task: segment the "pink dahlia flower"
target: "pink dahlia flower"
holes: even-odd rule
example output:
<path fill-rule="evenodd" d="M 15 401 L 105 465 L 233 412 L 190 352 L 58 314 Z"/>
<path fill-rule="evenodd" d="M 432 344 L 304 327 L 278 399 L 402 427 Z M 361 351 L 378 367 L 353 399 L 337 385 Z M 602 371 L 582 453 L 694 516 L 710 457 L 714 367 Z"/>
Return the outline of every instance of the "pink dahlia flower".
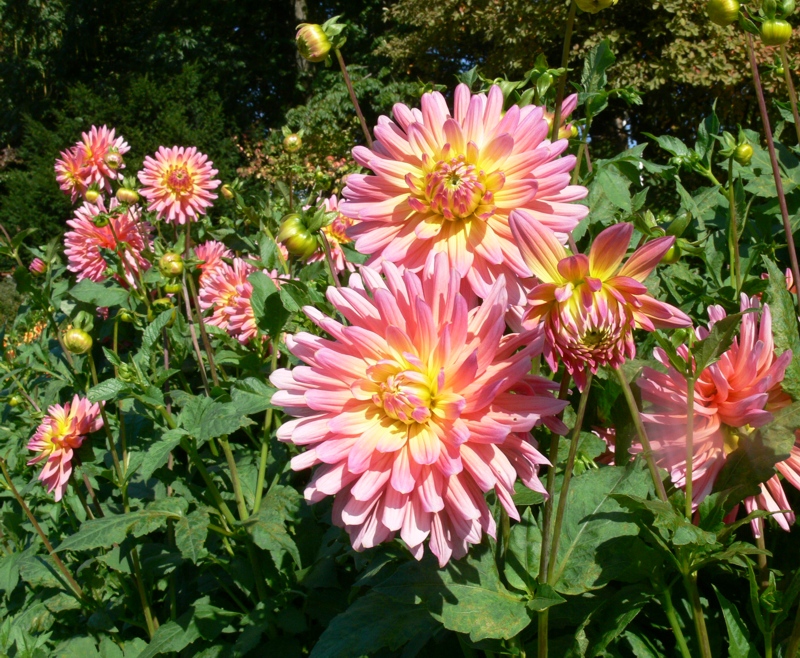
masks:
<path fill-rule="evenodd" d="M 532 357 L 542 351 L 542 338 L 529 333 L 504 334 L 507 293 L 501 276 L 479 306 L 470 310 L 460 292 L 461 278 L 444 253 L 436 255 L 420 274 L 399 270 L 391 261 L 382 263 L 382 274 L 368 267 L 350 278 L 350 288 L 328 288 L 328 300 L 349 322 L 348 327 L 308 306 L 303 310 L 332 340 L 302 332 L 285 340 L 290 351 L 307 365 L 274 371 L 270 380 L 279 390 L 271 401 L 297 418 L 282 425 L 277 438 L 308 448 L 291 462 L 295 470 L 317 466 L 304 495 L 312 503 L 333 495 L 333 522 L 347 530 L 356 551 L 371 547 L 400 535 L 417 559 L 421 558 L 425 540 L 442 565 L 466 554 L 468 545 L 480 542 L 483 533 L 495 535 L 495 524 L 483 495 L 491 489 L 511 517 L 519 518 L 511 498 L 517 477 L 532 489 L 546 493 L 537 476 L 538 465 L 547 463 L 526 434 L 541 422 L 560 432 L 566 430 L 555 416 L 566 404 L 551 396 L 552 382 L 528 374 Z"/>
<path fill-rule="evenodd" d="M 29 266 L 29 271 L 34 274 L 38 275 L 42 275 L 46 273 L 48 268 L 47 264 L 41 259 L 37 257 L 33 260 Z"/>
<path fill-rule="evenodd" d="M 738 446 L 739 438 L 771 421 L 773 411 L 791 403 L 791 399 L 782 391 L 781 384 L 786 368 L 792 357 L 791 350 L 775 356 L 769 306 L 765 305 L 760 313 L 748 313 L 744 315 L 738 337 L 720 359 L 702 372 L 695 383 L 694 404 L 692 478 L 693 486 L 692 498 L 695 508 L 711 492 L 715 481 L 728 455 Z M 655 349 L 655 358 L 667 368 L 666 374 L 646 367 L 638 383 L 644 400 L 652 406 L 643 417 L 657 462 L 669 471 L 673 483 L 679 487 L 686 487 L 686 444 L 687 406 L 686 383 L 684 377 L 670 365 L 666 353 L 660 348 Z M 709 310 L 710 326 L 726 316 L 725 310 L 713 305 Z M 741 309 L 758 308 L 758 300 L 742 294 Z M 708 335 L 708 329 L 696 328 L 697 337 L 702 339 Z M 775 491 L 773 484 L 761 489 L 763 496 Z M 689 352 L 682 345 L 678 351 L 685 359 Z M 765 498 L 761 503 L 768 506 Z"/>
<path fill-rule="evenodd" d="M 648 296 L 644 281 L 673 243 L 674 237 L 658 238 L 641 247 L 622 265 L 634 227 L 626 223 L 614 225 L 600 233 L 593 242 L 588 257 L 582 254 L 569 256 L 552 231 L 534 219 L 522 217 L 521 213 L 511 212 L 510 225 L 525 261 L 540 282 L 528 295 L 527 301 L 529 306 L 525 319 L 543 325 L 545 334 L 544 356 L 554 372 L 562 361 L 580 389 L 584 387 L 586 368 L 595 373 L 600 366 L 618 367 L 636 353 L 633 330 L 639 328 L 651 331 L 657 329 L 691 326 L 691 319 L 677 308 Z"/>
<path fill-rule="evenodd" d="M 49 407 L 48 413 L 28 443 L 27 449 L 41 453 L 29 461 L 28 465 L 46 461 L 39 478 L 46 486 L 48 493 L 54 492 L 55 501 L 60 501 L 66 488 L 72 472 L 73 452 L 78 449 L 87 435 L 101 428 L 103 424 L 98 404 L 91 404 L 88 399 L 75 395 L 71 403 L 62 406 L 57 404 Z"/>
<path fill-rule="evenodd" d="M 145 187 L 139 191 L 148 201 L 148 210 L 158 212 L 158 218 L 183 225 L 191 221 L 197 221 L 200 215 L 204 215 L 217 197 L 212 191 L 222 182 L 214 177 L 218 172 L 205 154 L 198 152 L 196 147 L 178 147 L 166 148 L 161 146 L 153 158 L 147 155 L 144 162 L 144 168 L 138 175 L 140 181 Z"/>
<path fill-rule="evenodd" d="M 115 137 L 115 129 L 108 129 L 105 125 L 100 128 L 92 126 L 88 133 L 82 133 L 83 140 L 75 146 L 83 151 L 85 178 L 87 185 L 95 185 L 109 193 L 112 191 L 110 180 L 121 180 L 123 176 L 120 170 L 125 168 L 122 156 L 131 149 L 122 137 Z"/>
<path fill-rule="evenodd" d="M 524 219 L 534 218 L 565 237 L 589 211 L 585 206 L 569 203 L 586 197 L 587 189 L 570 184 L 570 172 L 575 164 L 575 156 L 559 157 L 569 145 L 566 139 L 550 143 L 543 107 L 512 107 L 503 114 L 503 93 L 496 85 L 487 94 L 472 95 L 466 84 L 457 86 L 452 115 L 443 96 L 435 92 L 423 95 L 420 111 L 398 104 L 393 109 L 394 121 L 382 116 L 374 132 L 376 139 L 372 150 L 359 145 L 352 153 L 359 164 L 374 171 L 374 175 L 350 174 L 339 210 L 360 222 L 347 231 L 355 240 L 358 251 L 373 256 L 372 262 L 389 261 L 417 272 L 423 268 L 429 253 L 446 252 L 450 263 L 469 283 L 479 297 L 485 297 L 501 273 L 505 276 L 510 305 L 520 304 L 524 296 L 516 279 L 531 276 L 509 229 L 509 213 L 514 209 L 525 211 Z M 574 106 L 570 98 L 564 103 L 567 110 Z"/>
<path fill-rule="evenodd" d="M 233 259 L 233 252 L 229 249 L 220 241 L 210 240 L 194 248 L 195 256 L 201 262 L 198 266 L 201 271 L 199 280 L 201 288 L 213 272 L 226 263 L 223 259 Z"/>
<path fill-rule="evenodd" d="M 86 278 L 98 282 L 106 279 L 106 270 L 113 265 L 106 261 L 100 249 L 117 253 L 124 270 L 123 280 L 129 285 L 136 286 L 137 272 L 147 270 L 151 264 L 143 257 L 142 252 L 147 248 L 151 248 L 151 238 L 152 226 L 140 219 L 140 209 L 136 206 L 130 206 L 124 211 L 118 208 L 119 204 L 115 198 L 111 200 L 108 212 L 101 197 L 96 204 L 85 203 L 76 210 L 74 218 L 66 223 L 73 229 L 65 233 L 64 237 L 68 262 L 68 269 L 76 274 L 79 281 Z M 106 225 L 96 226 L 97 216 L 107 213 L 108 219 Z"/>
<path fill-rule="evenodd" d="M 354 272 L 355 268 L 353 264 L 347 261 L 341 245 L 352 242 L 345 231 L 354 225 L 354 220 L 342 214 L 339 210 L 339 203 L 336 194 L 323 200 L 326 212 L 336 212 L 337 216 L 331 223 L 321 229 L 325 235 L 330 246 L 333 268 L 338 275 L 345 271 Z M 308 260 L 309 263 L 325 260 L 325 253 L 317 253 Z M 280 246 L 285 248 L 282 243 Z"/>
<path fill-rule="evenodd" d="M 76 146 L 61 152 L 61 158 L 56 160 L 55 168 L 56 178 L 61 190 L 70 195 L 72 203 L 85 194 L 88 188 L 88 178 L 87 171 L 88 167 L 85 167 L 85 150 Z"/>

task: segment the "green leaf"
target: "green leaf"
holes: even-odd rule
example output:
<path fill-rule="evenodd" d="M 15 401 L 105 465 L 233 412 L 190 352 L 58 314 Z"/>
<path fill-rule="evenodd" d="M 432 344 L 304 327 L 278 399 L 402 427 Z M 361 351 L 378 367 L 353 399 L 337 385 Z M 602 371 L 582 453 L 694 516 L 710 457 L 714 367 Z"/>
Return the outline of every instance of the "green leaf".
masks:
<path fill-rule="evenodd" d="M 156 470 L 167 463 L 169 453 L 179 445 L 182 437 L 186 435 L 186 431 L 179 429 L 165 431 L 160 440 L 150 445 L 145 453 L 140 469 L 140 475 L 143 480 L 148 480 Z"/>
<path fill-rule="evenodd" d="M 400 603 L 379 592 L 373 591 L 358 599 L 344 612 L 333 618 L 311 651 L 310 658 L 360 658 L 364 656 L 377 655 L 380 649 L 385 648 L 395 651 L 411 640 L 417 637 L 425 637 L 436 631 L 440 626 L 424 606 Z"/>
<path fill-rule="evenodd" d="M 221 403 L 204 396 L 198 396 L 189 400 L 179 415 L 178 422 L 188 433 L 196 438 L 199 446 L 209 439 L 233 433 L 241 427 L 252 424 L 251 420 L 233 405 Z"/>
<path fill-rule="evenodd" d="M 584 66 L 581 78 L 581 84 L 586 94 L 592 94 L 603 90 L 607 84 L 607 77 L 606 73 L 607 69 L 613 65 L 616 59 L 611 47 L 608 39 L 605 39 L 598 44 L 588 53 L 584 62 Z"/>
<path fill-rule="evenodd" d="M 675 156 L 690 156 L 693 152 L 680 140 L 678 138 L 666 135 L 660 136 L 656 136 L 649 133 L 643 133 L 647 136 L 657 141 L 662 148 Z"/>
<path fill-rule="evenodd" d="M 729 349 L 737 332 L 743 316 L 742 312 L 730 315 L 715 323 L 706 338 L 695 343 L 692 352 L 695 362 L 695 372 L 698 377 L 708 366 L 719 360 L 723 353 Z"/>
<path fill-rule="evenodd" d="M 751 644 L 747 627 L 741 618 L 738 608 L 734 605 L 720 593 L 716 586 L 712 585 L 721 607 L 728 632 L 728 642 L 729 658 L 759 658 L 759 653 L 756 647 Z"/>
<path fill-rule="evenodd" d="M 163 624 L 157 629 L 146 649 L 139 654 L 138 658 L 152 658 L 163 653 L 178 652 L 182 650 L 200 637 L 200 633 L 193 619 L 193 610 L 189 610 L 176 621 L 170 621 Z"/>
<path fill-rule="evenodd" d="M 106 401 L 116 399 L 121 392 L 128 390 L 128 385 L 124 382 L 118 379 L 108 379 L 91 388 L 87 393 L 87 398 L 93 403 Z"/>
<path fill-rule="evenodd" d="M 253 287 L 251 302 L 258 328 L 274 340 L 280 334 L 286 322 L 291 316 L 291 312 L 285 308 L 280 294 L 274 282 L 264 272 L 254 272 L 247 278 Z"/>
<path fill-rule="evenodd" d="M 653 565 L 654 555 L 638 537 L 639 527 L 620 513 L 623 509 L 613 496 L 623 494 L 645 497 L 652 487 L 649 473 L 638 459 L 625 467 L 607 467 L 588 471 L 572 480 L 559 542 L 554 588 L 561 594 L 574 595 L 602 587 L 612 579 L 627 580 L 643 577 Z"/>
<path fill-rule="evenodd" d="M 698 129 L 697 139 L 695 143 L 695 150 L 700 156 L 701 161 L 706 162 L 707 158 L 711 156 L 716 135 L 719 133 L 720 123 L 713 107 L 711 114 L 702 121 Z"/>
<path fill-rule="evenodd" d="M 462 560 L 449 562 L 445 569 L 439 570 L 434 556 L 428 556 L 418 563 L 406 563 L 375 589 L 402 604 L 411 605 L 421 600 L 433 616 L 449 630 L 467 634 L 474 643 L 487 638 L 510 639 L 520 632 L 531 622 L 525 602 L 522 597 L 506 589 L 500 579 L 493 553 L 487 541 L 472 548 L 468 556 Z"/>
<path fill-rule="evenodd" d="M 795 400 L 800 400 L 800 335 L 798 331 L 797 312 L 792 294 L 786 289 L 786 277 L 768 257 L 762 257 L 769 276 L 765 302 L 769 305 L 772 322 L 772 329 L 776 355 L 780 355 L 787 350 L 792 350 L 793 355 L 781 384 L 783 390 Z"/>
<path fill-rule="evenodd" d="M 547 609 L 551 607 L 565 602 L 566 600 L 557 593 L 550 585 L 544 584 L 538 584 L 534 598 L 527 603 L 528 609 L 537 612 Z"/>
<path fill-rule="evenodd" d="M 19 579 L 19 562 L 26 553 L 20 552 L 13 552 L 0 558 L 0 591 L 4 592 L 6 596 L 10 595 L 17 586 Z"/>
<path fill-rule="evenodd" d="M 529 506 L 522 515 L 520 521 L 511 530 L 508 547 L 505 557 L 504 573 L 507 581 L 511 586 L 521 591 L 533 594 L 536 588 L 536 581 L 539 571 L 539 565 L 542 537 L 541 532 Z"/>
<path fill-rule="evenodd" d="M 208 512 L 204 510 L 195 510 L 187 516 L 181 517 L 175 525 L 175 537 L 176 545 L 182 556 L 196 564 L 208 554 L 204 546 L 207 535 L 210 518 Z"/>
<path fill-rule="evenodd" d="M 265 550 L 289 553 L 297 565 L 301 565 L 299 551 L 293 539 L 287 530 L 285 524 L 296 512 L 299 507 L 301 500 L 300 495 L 294 489 L 280 485 L 273 485 L 263 500 L 258 513 L 250 517 L 244 524 L 252 536 L 255 544 Z"/>
<path fill-rule="evenodd" d="M 244 415 L 250 415 L 258 413 L 267 409 L 274 408 L 270 403 L 271 398 L 277 389 L 255 377 L 249 377 L 236 382 L 231 390 L 232 404 Z"/>
<path fill-rule="evenodd" d="M 142 334 L 142 340 L 141 353 L 149 357 L 153 347 L 157 340 L 159 340 L 162 334 L 162 330 L 174 319 L 176 312 L 175 308 L 169 308 L 160 313 L 147 327 Z"/>
<path fill-rule="evenodd" d="M 70 295 L 77 300 L 99 307 L 126 306 L 129 298 L 129 293 L 113 281 L 109 280 L 101 284 L 92 281 L 88 279 L 84 279 L 73 287 L 70 291 Z"/>
<path fill-rule="evenodd" d="M 632 213 L 628 179 L 621 175 L 615 167 L 605 167 L 597 174 L 594 185 L 599 185 L 611 203 L 618 208 L 628 214 Z"/>
<path fill-rule="evenodd" d="M 584 631 L 589 641 L 589 646 L 586 652 L 586 656 L 597 656 L 604 655 L 605 650 L 631 623 L 650 599 L 651 595 L 640 586 L 632 585 L 621 589 L 595 609 L 590 616 Z"/>

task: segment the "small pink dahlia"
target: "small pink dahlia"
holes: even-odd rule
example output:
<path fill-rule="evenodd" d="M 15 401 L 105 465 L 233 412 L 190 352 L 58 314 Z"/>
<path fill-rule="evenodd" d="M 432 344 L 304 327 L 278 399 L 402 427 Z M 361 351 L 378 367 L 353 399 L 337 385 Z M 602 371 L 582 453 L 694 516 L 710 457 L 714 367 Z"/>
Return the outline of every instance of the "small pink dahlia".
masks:
<path fill-rule="evenodd" d="M 692 496 L 695 508 L 711 492 L 715 481 L 728 455 L 735 450 L 741 437 L 771 421 L 773 417 L 771 412 L 790 404 L 791 400 L 781 387 L 786 368 L 792 357 L 791 350 L 775 356 L 769 306 L 764 305 L 759 323 L 758 313 L 747 313 L 743 317 L 738 337 L 720 359 L 700 373 L 695 385 L 694 398 Z M 667 368 L 666 374 L 646 367 L 638 382 L 643 400 L 650 403 L 650 409 L 643 416 L 657 462 L 669 471 L 674 485 L 685 488 L 686 478 L 687 398 L 685 378 L 670 365 L 666 353 L 660 348 L 655 349 L 655 358 Z M 724 309 L 713 305 L 709 310 L 709 327 L 726 316 Z M 758 308 L 759 300 L 741 295 L 741 309 Z M 708 329 L 698 327 L 695 334 L 701 339 L 708 335 Z M 678 351 L 685 359 L 688 353 L 684 345 Z M 768 486 L 762 493 L 774 492 L 774 487 Z"/>
<path fill-rule="evenodd" d="M 115 137 L 115 129 L 108 129 L 105 125 L 99 128 L 93 125 L 88 133 L 82 133 L 82 141 L 76 144 L 76 148 L 82 152 L 84 179 L 87 186 L 95 185 L 100 189 L 105 189 L 109 194 L 112 190 L 110 180 L 122 180 L 122 174 L 120 170 L 125 168 L 122 156 L 131 149 L 122 137 Z"/>
<path fill-rule="evenodd" d="M 544 327 L 545 337 L 544 355 L 554 372 L 561 360 L 581 390 L 585 383 L 587 368 L 595 374 L 600 366 L 618 367 L 637 352 L 632 332 L 638 328 L 652 331 L 656 328 L 670 328 L 691 326 L 691 319 L 680 310 L 648 295 L 644 281 L 673 243 L 674 237 L 658 238 L 641 247 L 622 265 L 634 227 L 626 223 L 614 225 L 604 230 L 595 238 L 588 255 L 569 255 L 551 230 L 534 219 L 523 218 L 515 210 L 511 214 L 510 225 L 525 261 L 540 282 L 528 295 L 526 320 Z"/>
<path fill-rule="evenodd" d="M 214 177 L 218 172 L 205 154 L 198 152 L 196 147 L 178 147 L 166 148 L 161 146 L 153 158 L 147 155 L 144 162 L 144 168 L 138 175 L 140 181 L 145 187 L 139 191 L 148 201 L 148 210 L 158 212 L 158 218 L 183 225 L 191 221 L 197 221 L 198 217 L 205 214 L 217 195 L 211 192 L 222 182 Z"/>
<path fill-rule="evenodd" d="M 347 261 L 341 245 L 352 242 L 345 232 L 356 223 L 350 218 L 342 214 L 339 210 L 339 203 L 336 194 L 323 200 L 326 212 L 337 212 L 337 217 L 329 224 L 321 229 L 325 235 L 330 246 L 333 268 L 338 275 L 345 271 L 354 272 L 355 268 L 353 264 Z M 325 260 L 324 253 L 319 252 L 308 260 L 309 263 Z"/>
<path fill-rule="evenodd" d="M 233 259 L 233 252 L 229 249 L 221 242 L 213 240 L 209 240 L 198 246 L 194 250 L 196 259 L 202 261 L 198 266 L 201 271 L 199 280 L 201 287 L 211 274 L 218 268 L 225 264 L 224 259 Z"/>
<path fill-rule="evenodd" d="M 302 332 L 285 340 L 290 351 L 307 365 L 274 371 L 270 379 L 278 389 L 271 402 L 297 418 L 281 425 L 277 438 L 309 448 L 291 461 L 294 470 L 317 466 L 304 495 L 312 503 L 333 495 L 333 522 L 347 530 L 356 551 L 371 547 L 400 535 L 417 559 L 423 557 L 425 539 L 442 565 L 467 553 L 468 545 L 480 542 L 483 533 L 495 535 L 495 523 L 483 495 L 491 489 L 511 517 L 520 518 L 511 498 L 517 477 L 532 489 L 546 493 L 537 476 L 538 465 L 548 463 L 532 444 L 528 431 L 541 422 L 562 433 L 565 429 L 556 416 L 566 404 L 552 397 L 552 381 L 529 375 L 531 357 L 542 352 L 542 336 L 533 333 L 505 334 L 504 315 L 508 297 L 502 275 L 479 306 L 470 310 L 459 291 L 462 279 L 444 254 L 438 254 L 418 275 L 384 260 L 381 272 L 366 267 L 350 278 L 350 288 L 328 288 L 328 300 L 350 323 L 346 326 L 309 306 L 303 310 L 332 340 Z"/>
<path fill-rule="evenodd" d="M 56 178 L 61 190 L 70 195 L 72 204 L 88 190 L 88 167 L 85 167 L 85 151 L 77 145 L 67 150 L 61 152 L 61 158 L 56 160 L 55 168 Z"/>
<path fill-rule="evenodd" d="M 394 121 L 386 117 L 379 118 L 372 150 L 359 145 L 352 153 L 359 164 L 374 171 L 373 175 L 350 174 L 339 210 L 360 222 L 347 231 L 355 240 L 358 251 L 373 256 L 372 262 L 389 261 L 418 272 L 430 253 L 446 252 L 450 263 L 469 283 L 478 296 L 484 298 L 501 273 L 505 276 L 510 305 L 520 304 L 524 296 L 516 280 L 531 276 L 509 228 L 509 213 L 514 209 L 526 211 L 522 217 L 538 220 L 564 237 L 589 212 L 587 207 L 571 203 L 588 195 L 585 187 L 570 184 L 570 172 L 575 164 L 575 156 L 560 157 L 568 145 L 567 139 L 550 143 L 543 107 L 513 106 L 503 113 L 503 92 L 495 85 L 487 94 L 472 95 L 466 84 L 457 86 L 452 114 L 440 92 L 426 93 L 421 100 L 421 111 L 398 103 L 393 110 Z M 575 106 L 569 98 L 564 103 L 566 111 Z"/>
<path fill-rule="evenodd" d="M 151 247 L 151 238 L 152 226 L 140 219 L 140 209 L 136 206 L 129 206 L 124 212 L 115 198 L 111 200 L 109 210 L 106 210 L 104 202 L 101 197 L 96 204 L 86 202 L 76 210 L 74 218 L 66 223 L 73 229 L 64 234 L 65 252 L 68 259 L 68 269 L 76 274 L 79 281 L 86 278 L 97 282 L 106 279 L 106 271 L 112 264 L 106 261 L 101 249 L 116 253 L 123 265 L 125 282 L 132 286 L 136 286 L 137 272 L 147 270 L 151 264 L 141 255 L 144 250 Z M 108 214 L 108 222 L 98 227 L 95 219 L 102 214 Z"/>
<path fill-rule="evenodd" d="M 87 435 L 101 428 L 103 424 L 98 404 L 91 404 L 88 399 L 75 395 L 71 403 L 62 406 L 57 404 L 49 407 L 48 413 L 28 443 L 27 448 L 41 454 L 28 461 L 28 466 L 47 460 L 38 478 L 46 485 L 48 493 L 54 492 L 55 501 L 60 501 L 66 488 L 72 472 L 73 452 L 79 448 Z"/>
<path fill-rule="evenodd" d="M 35 257 L 29 266 L 29 271 L 36 275 L 42 275 L 46 273 L 48 268 L 47 264 L 41 258 Z"/>

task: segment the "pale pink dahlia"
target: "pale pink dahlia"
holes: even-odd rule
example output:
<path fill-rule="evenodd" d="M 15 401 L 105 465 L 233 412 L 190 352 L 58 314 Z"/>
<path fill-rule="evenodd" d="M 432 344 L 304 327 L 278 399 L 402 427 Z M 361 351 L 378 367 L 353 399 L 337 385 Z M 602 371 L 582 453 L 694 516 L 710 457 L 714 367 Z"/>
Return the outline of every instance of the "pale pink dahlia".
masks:
<path fill-rule="evenodd" d="M 346 271 L 355 272 L 355 266 L 347 260 L 341 245 L 352 242 L 345 231 L 354 225 L 354 220 L 342 214 L 339 210 L 339 203 L 336 194 L 323 200 L 326 212 L 336 212 L 337 216 L 331 223 L 321 229 L 327 239 L 330 248 L 334 271 L 339 274 Z M 307 260 L 309 263 L 325 260 L 325 254 L 319 252 Z M 280 246 L 285 248 L 282 243 Z"/>
<path fill-rule="evenodd" d="M 505 334 L 506 286 L 501 276 L 479 306 L 470 310 L 460 291 L 461 277 L 441 253 L 418 274 L 399 270 L 391 261 L 382 263 L 383 275 L 367 267 L 350 278 L 350 288 L 328 288 L 328 300 L 350 323 L 346 326 L 309 306 L 303 310 L 332 340 L 302 332 L 285 340 L 290 351 L 308 365 L 274 371 L 270 379 L 278 389 L 271 402 L 297 418 L 281 425 L 277 438 L 309 448 L 291 462 L 295 470 L 318 466 L 304 495 L 312 503 L 334 494 L 333 521 L 348 531 L 354 549 L 362 550 L 393 538 L 398 532 L 417 559 L 422 557 L 425 539 L 441 565 L 466 554 L 468 545 L 480 542 L 483 532 L 495 536 L 495 524 L 483 495 L 492 489 L 510 517 L 519 518 L 511 497 L 518 477 L 530 488 L 546 494 L 537 476 L 538 465 L 549 463 L 535 448 L 527 432 L 541 422 L 560 432 L 566 430 L 555 416 L 566 404 L 551 396 L 552 382 L 528 374 L 532 357 L 542 351 L 542 337 L 531 333 Z"/>
<path fill-rule="evenodd" d="M 221 242 L 213 240 L 209 240 L 194 248 L 195 257 L 202 262 L 197 266 L 201 271 L 199 282 L 202 287 L 210 275 L 219 267 L 225 264 L 224 259 L 233 259 L 233 252 L 229 249 Z"/>
<path fill-rule="evenodd" d="M 685 313 L 648 295 L 644 281 L 673 243 L 674 237 L 658 238 L 641 247 L 622 265 L 634 227 L 626 223 L 611 226 L 596 237 L 587 256 L 580 254 L 569 256 L 552 231 L 536 220 L 522 217 L 520 213 L 511 212 L 510 225 L 526 264 L 541 282 L 528 294 L 526 320 L 543 326 L 545 334 L 544 356 L 554 372 L 561 360 L 580 388 L 584 387 L 587 368 L 595 374 L 600 366 L 618 367 L 637 352 L 632 332 L 638 328 L 648 330 L 689 326 L 692 322 Z"/>
<path fill-rule="evenodd" d="M 570 184 L 570 172 L 575 165 L 575 156 L 559 157 L 569 145 L 566 139 L 550 143 L 543 107 L 512 107 L 503 114 L 503 92 L 495 85 L 487 94 L 472 95 L 466 84 L 457 86 L 452 115 L 443 96 L 436 92 L 423 95 L 420 110 L 397 104 L 393 110 L 394 120 L 381 116 L 375 131 L 376 140 L 372 150 L 359 145 L 352 153 L 359 164 L 374 171 L 374 175 L 350 174 L 339 210 L 360 222 L 347 231 L 355 240 L 358 251 L 373 256 L 372 262 L 389 261 L 418 272 L 431 252 L 447 253 L 451 265 L 466 279 L 479 297 L 485 297 L 500 274 L 504 274 L 511 306 L 521 303 L 524 295 L 516 280 L 531 276 L 509 229 L 509 213 L 514 209 L 526 211 L 521 217 L 536 219 L 564 237 L 589 211 L 585 206 L 569 203 L 586 197 L 587 189 Z M 569 98 L 564 104 L 567 110 L 574 106 Z"/>
<path fill-rule="evenodd" d="M 139 191 L 148 201 L 148 211 L 157 211 L 159 219 L 180 224 L 198 220 L 199 216 L 204 215 L 217 197 L 212 191 L 220 185 L 220 181 L 213 178 L 218 172 L 205 154 L 198 152 L 196 147 L 178 147 L 166 148 L 161 146 L 153 158 L 147 155 L 144 162 L 144 168 L 138 175 L 140 181 L 145 187 Z"/>
<path fill-rule="evenodd" d="M 112 191 L 110 180 L 121 180 L 123 176 L 120 170 L 125 168 L 122 156 L 131 149 L 121 136 L 115 138 L 115 129 L 108 129 L 105 125 L 99 128 L 93 125 L 88 133 L 82 133 L 82 141 L 77 143 L 75 148 L 82 152 L 83 162 L 82 169 L 86 186 L 95 185 L 109 193 Z"/>
<path fill-rule="evenodd" d="M 772 420 L 772 411 L 790 404 L 791 400 L 782 390 L 781 385 L 786 368 L 792 357 L 791 350 L 775 356 L 769 306 L 765 305 L 760 313 L 747 313 L 743 317 L 738 337 L 718 361 L 705 369 L 695 383 L 694 403 L 692 478 L 693 486 L 692 499 L 695 507 L 711 492 L 715 481 L 728 456 L 738 445 L 739 439 Z M 638 382 L 643 400 L 650 403 L 650 409 L 643 417 L 657 462 L 669 471 L 674 485 L 685 488 L 686 471 L 687 391 L 684 377 L 670 365 L 666 353 L 657 347 L 654 357 L 667 368 L 666 374 L 646 367 Z M 725 310 L 713 305 L 709 310 L 710 326 L 726 316 Z M 758 308 L 758 300 L 742 294 L 741 309 Z M 708 335 L 708 329 L 698 327 L 695 334 L 701 339 Z M 688 353 L 684 345 L 678 351 L 685 359 Z M 762 494 L 774 489 L 762 489 Z"/>
<path fill-rule="evenodd" d="M 61 158 L 56 160 L 55 168 L 56 178 L 61 190 L 70 195 L 73 204 L 78 198 L 83 196 L 88 188 L 88 167 L 85 167 L 85 151 L 77 145 L 67 150 L 61 152 Z"/>
<path fill-rule="evenodd" d="M 79 448 L 87 435 L 101 428 L 103 424 L 98 404 L 91 404 L 88 399 L 75 395 L 71 403 L 62 406 L 57 404 L 49 407 L 48 413 L 28 443 L 27 449 L 41 453 L 28 462 L 28 466 L 47 460 L 38 478 L 46 485 L 48 493 L 54 492 L 55 501 L 60 501 L 66 488 L 72 472 L 73 452 Z"/>
<path fill-rule="evenodd" d="M 132 286 L 136 286 L 137 272 L 150 268 L 150 264 L 142 255 L 143 250 L 151 248 L 151 238 L 152 226 L 140 219 L 140 209 L 136 206 L 129 206 L 124 212 L 113 198 L 107 211 L 102 197 L 96 204 L 85 203 L 76 210 L 74 218 L 66 222 L 72 230 L 65 233 L 65 253 L 68 259 L 68 269 L 76 274 L 78 281 L 87 278 L 97 282 L 106 279 L 106 270 L 114 265 L 106 260 L 101 249 L 116 253 L 123 265 L 124 277 L 115 276 Z M 107 222 L 96 225 L 97 217 L 102 214 L 107 214 Z"/>

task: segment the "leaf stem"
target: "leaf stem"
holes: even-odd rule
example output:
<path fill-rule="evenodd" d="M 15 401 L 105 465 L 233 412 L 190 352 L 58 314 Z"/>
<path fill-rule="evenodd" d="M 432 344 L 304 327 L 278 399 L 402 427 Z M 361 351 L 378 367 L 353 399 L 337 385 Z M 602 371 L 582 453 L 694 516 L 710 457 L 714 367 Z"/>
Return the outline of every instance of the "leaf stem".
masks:
<path fill-rule="evenodd" d="M 781 175 L 767 109 L 753 46 L 753 38 L 750 33 L 746 33 L 746 40 L 749 59 L 753 75 L 753 79 L 758 101 L 761 116 L 768 147 L 784 229 L 792 272 L 795 281 L 800 281 L 800 268 L 795 247 Z M 797 298 L 798 308 L 800 308 L 800 294 Z"/>
<path fill-rule="evenodd" d="M 335 48 L 334 51 L 341 69 L 343 77 L 360 123 L 363 132 L 366 138 L 368 147 L 371 149 L 373 145 L 373 141 L 364 118 L 349 75 L 343 57 L 339 48 Z"/>
<path fill-rule="evenodd" d="M 629 384 L 626 379 L 621 369 L 617 368 L 615 371 L 622 389 L 625 399 L 630 411 L 632 420 L 636 429 L 638 437 L 643 449 L 643 453 L 655 487 L 658 496 L 660 500 L 666 502 L 667 498 L 666 491 L 658 470 L 653 453 L 640 413 Z"/>

